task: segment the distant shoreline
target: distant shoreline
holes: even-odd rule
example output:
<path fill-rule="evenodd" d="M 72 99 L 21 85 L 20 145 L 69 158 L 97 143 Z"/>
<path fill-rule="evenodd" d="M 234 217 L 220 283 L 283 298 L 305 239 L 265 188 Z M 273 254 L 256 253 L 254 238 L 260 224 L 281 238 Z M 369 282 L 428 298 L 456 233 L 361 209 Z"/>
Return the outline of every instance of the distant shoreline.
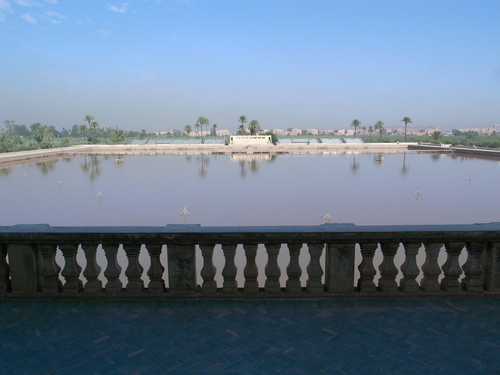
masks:
<path fill-rule="evenodd" d="M 19 152 L 4 153 L 0 154 L 0 167 L 8 167 L 35 161 L 44 161 L 59 158 L 86 155 L 112 155 L 116 156 L 135 155 L 200 155 L 204 154 L 223 155 L 243 155 L 266 154 L 274 155 L 321 154 L 362 154 L 385 153 L 396 153 L 418 148 L 418 143 L 413 142 L 409 143 L 346 143 L 326 144 L 328 143 L 261 145 L 231 145 L 197 144 L 166 144 L 144 145 L 81 145 L 62 148 L 44 149 Z M 434 146 L 431 151 L 451 151 L 450 148 Z M 425 149 L 422 151 L 430 151 Z"/>

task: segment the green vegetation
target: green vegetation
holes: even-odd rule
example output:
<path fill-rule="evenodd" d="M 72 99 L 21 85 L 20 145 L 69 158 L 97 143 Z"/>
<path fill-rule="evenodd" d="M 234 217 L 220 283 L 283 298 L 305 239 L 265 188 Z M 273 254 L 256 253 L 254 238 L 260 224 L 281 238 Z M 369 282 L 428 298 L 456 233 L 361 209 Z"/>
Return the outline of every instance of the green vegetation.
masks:
<path fill-rule="evenodd" d="M 29 126 L 17 124 L 12 120 L 3 121 L 4 128 L 0 128 L 0 153 L 62 147 L 84 144 L 129 144 L 135 139 L 168 139 L 177 138 L 192 139 L 193 128 L 196 128 L 197 136 L 202 138 L 203 143 L 207 138 L 223 138 L 217 136 L 217 124 L 210 125 L 209 119 L 200 116 L 195 125 L 185 125 L 183 130 L 173 130 L 163 133 L 151 133 L 143 129 L 139 131 L 127 131 L 117 128 L 102 128 L 92 115 L 86 115 L 83 119 L 87 123 L 57 130 L 54 126 L 35 123 Z M 357 137 L 362 139 L 366 143 L 380 142 L 384 143 L 409 142 L 421 142 L 435 144 L 444 143 L 454 145 L 472 146 L 490 148 L 500 148 L 500 134 L 481 135 L 473 131 L 462 132 L 457 130 L 451 135 L 439 131 L 435 131 L 428 135 L 394 134 L 387 133 L 383 121 L 378 121 L 373 125 L 361 128 L 359 120 L 353 120 L 351 126 L 361 130 Z M 246 116 L 239 116 L 238 134 L 258 134 L 271 135 L 273 144 L 278 143 L 278 137 L 272 132 L 261 133 L 260 123 L 256 120 L 251 120 L 247 130 L 244 125 L 248 122 Z M 303 136 L 285 137 L 283 138 L 317 138 L 320 143 L 322 138 L 346 138 L 342 136 L 319 135 L 305 134 Z M 411 124 L 411 119 L 405 117 L 402 121 L 406 120 Z M 224 136 L 226 144 L 229 140 Z"/>
<path fill-rule="evenodd" d="M 279 141 L 277 135 L 272 132 L 265 132 L 260 134 L 265 135 L 271 135 L 271 137 L 272 143 L 276 145 L 278 142 Z"/>

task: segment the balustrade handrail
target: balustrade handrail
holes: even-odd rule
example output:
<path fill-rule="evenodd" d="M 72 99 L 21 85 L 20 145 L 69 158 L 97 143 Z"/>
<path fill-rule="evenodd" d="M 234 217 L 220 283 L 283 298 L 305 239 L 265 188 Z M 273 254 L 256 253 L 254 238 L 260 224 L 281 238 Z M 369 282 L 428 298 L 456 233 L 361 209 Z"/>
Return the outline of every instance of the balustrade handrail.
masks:
<path fill-rule="evenodd" d="M 489 296 L 500 297 L 500 223 L 445 225 L 390 225 L 360 226 L 348 223 L 311 226 L 226 226 L 214 227 L 189 224 L 158 226 L 98 226 L 70 227 L 41 224 L 0 226 L 0 293 L 4 298 L 47 299 L 140 299 L 260 298 L 436 298 L 455 296 Z M 222 283 L 216 281 L 217 272 L 213 259 L 215 246 L 220 246 L 224 256 L 224 268 L 218 271 L 222 278 Z M 236 251 L 243 251 L 246 261 L 243 271 L 244 282 L 237 283 L 238 267 L 235 261 Z M 258 269 L 255 256 L 260 245 L 268 254 L 265 268 Z M 151 265 L 146 273 L 141 265 L 140 255 L 144 245 Z M 119 247 L 124 250 L 128 262 L 124 275 L 117 256 Z M 288 247 L 289 264 L 285 267 L 279 265 L 278 256 Z M 393 263 L 397 251 L 404 251 L 405 261 L 399 268 Z M 100 248 L 106 258 L 106 269 L 102 271 L 96 255 Z M 310 259 L 307 268 L 300 264 L 298 257 L 307 250 Z M 374 263 L 374 254 L 379 250 L 383 258 L 376 271 Z M 197 248 L 201 253 L 202 271 L 196 269 Z M 420 267 L 417 263 L 417 254 L 425 251 L 425 261 Z M 78 263 L 77 254 L 83 254 L 86 260 L 85 270 Z M 58 251 L 63 254 L 64 264 L 58 264 L 55 257 Z M 459 257 L 465 248 L 467 262 L 460 264 Z M 446 255 L 446 262 L 438 264 L 440 253 Z M 265 275 L 265 283 L 259 285 L 258 275 Z M 361 259 L 356 272 L 355 259 L 356 253 Z M 164 268 L 168 268 L 168 280 L 164 279 Z M 147 273 L 149 284 L 145 289 L 144 280 Z M 286 274 L 286 286 L 279 283 Z M 163 251 L 165 244 L 167 257 Z"/>
<path fill-rule="evenodd" d="M 490 223 L 462 224 L 414 225 L 377 225 L 363 226 L 347 223 L 331 223 L 313 226 L 202 226 L 198 224 L 171 224 L 164 226 L 52 226 L 46 224 L 25 224 L 0 227 L 0 242 L 25 243 L 44 241 L 48 243 L 73 242 L 90 237 L 95 241 L 126 243 L 167 243 L 190 244 L 230 242 L 235 243 L 277 243 L 296 242 L 301 240 L 305 243 L 309 242 L 356 241 L 365 240 L 382 241 L 413 241 L 421 239 L 468 241 L 489 238 L 489 241 L 500 241 L 500 221 Z"/>

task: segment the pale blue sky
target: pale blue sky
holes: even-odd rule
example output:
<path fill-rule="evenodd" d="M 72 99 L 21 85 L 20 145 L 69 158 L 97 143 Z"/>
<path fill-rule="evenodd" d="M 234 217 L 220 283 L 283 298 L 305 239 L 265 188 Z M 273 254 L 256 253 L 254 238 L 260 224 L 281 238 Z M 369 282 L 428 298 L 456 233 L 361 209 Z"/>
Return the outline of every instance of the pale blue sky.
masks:
<path fill-rule="evenodd" d="M 367 1 L 287 0 L 110 0 L 0 0 L 0 122 L 9 119 L 28 126 L 36 122 L 61 128 L 83 123 L 85 114 L 92 114 L 102 126 L 134 130 L 163 131 L 193 125 L 199 116 L 207 117 L 221 129 L 236 130 L 241 115 L 258 120 L 264 128 L 308 128 L 331 129 L 347 128 L 355 117 L 368 127 L 381 119 L 387 126 L 400 125 L 402 117 L 411 116 L 415 125 L 434 126 L 445 129 L 500 123 L 500 0 L 371 0 Z"/>

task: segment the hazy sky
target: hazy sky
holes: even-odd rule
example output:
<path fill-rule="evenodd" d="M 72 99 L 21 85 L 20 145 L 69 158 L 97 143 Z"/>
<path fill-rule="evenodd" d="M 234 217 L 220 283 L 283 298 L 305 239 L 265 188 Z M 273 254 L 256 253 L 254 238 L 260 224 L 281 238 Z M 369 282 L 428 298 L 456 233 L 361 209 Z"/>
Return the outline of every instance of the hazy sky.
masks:
<path fill-rule="evenodd" d="M 36 122 L 61 128 L 83 123 L 83 117 L 90 113 L 104 127 L 117 127 L 127 130 L 163 131 L 193 125 L 199 116 L 205 116 L 220 129 L 237 130 L 239 116 L 258 120 L 263 128 L 308 128 L 331 129 L 347 128 L 355 117 L 368 127 L 381 119 L 387 127 L 404 124 L 399 120 L 406 116 L 412 117 L 414 125 L 435 126 L 445 129 L 500 123 L 500 0 L 381 0 L 353 1 L 315 0 L 130 0 L 0 0 L 0 121 L 11 120 L 28 126 Z"/>

